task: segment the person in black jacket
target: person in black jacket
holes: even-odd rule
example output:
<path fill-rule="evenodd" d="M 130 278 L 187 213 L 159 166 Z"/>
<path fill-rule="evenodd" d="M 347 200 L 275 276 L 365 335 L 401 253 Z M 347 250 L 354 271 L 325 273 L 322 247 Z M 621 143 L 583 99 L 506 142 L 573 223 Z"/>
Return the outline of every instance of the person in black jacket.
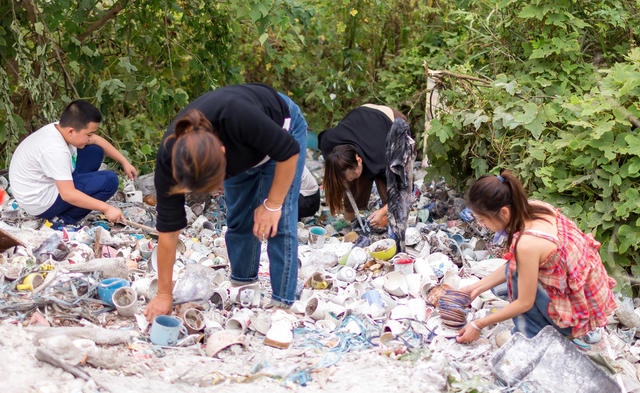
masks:
<path fill-rule="evenodd" d="M 267 251 L 269 255 L 272 297 L 275 302 L 288 307 L 294 302 L 297 279 L 297 215 L 300 178 L 304 167 L 307 125 L 297 105 L 286 96 L 263 84 L 244 84 L 224 87 L 205 93 L 182 110 L 169 127 L 158 150 L 155 177 L 157 196 L 158 264 L 158 295 L 146 306 L 145 315 L 150 322 L 156 315 L 170 313 L 172 305 L 172 274 L 179 232 L 187 225 L 184 203 L 184 192 L 215 192 L 223 186 L 227 210 L 227 231 L 225 236 L 231 268 L 232 284 L 243 285 L 257 281 L 260 255 L 260 242 L 268 240 Z"/>
<path fill-rule="evenodd" d="M 325 160 L 325 169 L 323 183 L 325 191 L 326 200 L 332 215 L 343 213 L 346 220 L 353 220 L 355 215 L 351 206 L 346 197 L 345 191 L 348 187 L 352 193 L 359 209 L 366 209 L 374 180 L 381 198 L 383 206 L 368 217 L 369 223 L 376 228 L 384 228 L 387 224 L 387 190 L 385 168 L 385 152 L 387 135 L 395 119 L 400 118 L 407 120 L 401 113 L 387 106 L 366 104 L 352 110 L 340 121 L 336 127 L 328 129 L 319 134 L 319 147 Z"/>

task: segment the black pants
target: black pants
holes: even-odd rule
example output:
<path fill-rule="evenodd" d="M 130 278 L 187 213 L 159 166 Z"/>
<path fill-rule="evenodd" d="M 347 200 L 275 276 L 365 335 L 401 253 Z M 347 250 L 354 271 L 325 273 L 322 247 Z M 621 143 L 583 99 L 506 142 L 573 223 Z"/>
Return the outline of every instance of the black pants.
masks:
<path fill-rule="evenodd" d="M 304 196 L 300 194 L 298 200 L 298 218 L 299 220 L 305 217 L 309 217 L 314 215 L 318 211 L 320 204 L 320 191 L 318 190 L 317 192 L 309 196 Z"/>

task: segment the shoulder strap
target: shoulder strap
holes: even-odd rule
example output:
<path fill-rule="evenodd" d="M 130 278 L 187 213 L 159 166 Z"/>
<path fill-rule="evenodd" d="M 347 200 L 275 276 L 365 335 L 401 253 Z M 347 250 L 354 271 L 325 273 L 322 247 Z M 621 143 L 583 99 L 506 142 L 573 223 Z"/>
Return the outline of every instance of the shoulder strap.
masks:
<path fill-rule="evenodd" d="M 535 237 L 542 238 L 551 242 L 552 242 L 557 245 L 560 245 L 560 242 L 557 237 L 546 232 L 533 229 L 530 229 L 523 231 L 523 234 L 527 234 Z"/>

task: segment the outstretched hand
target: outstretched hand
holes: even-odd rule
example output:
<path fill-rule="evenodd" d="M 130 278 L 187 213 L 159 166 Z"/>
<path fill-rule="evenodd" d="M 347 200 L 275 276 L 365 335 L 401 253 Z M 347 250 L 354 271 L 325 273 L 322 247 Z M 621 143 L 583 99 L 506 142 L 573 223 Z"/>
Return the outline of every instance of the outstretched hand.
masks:
<path fill-rule="evenodd" d="M 138 175 L 137 171 L 134 166 L 127 162 L 123 166 L 123 170 L 126 176 L 131 180 L 137 179 Z"/>
<path fill-rule="evenodd" d="M 104 212 L 105 217 L 111 222 L 114 223 L 123 223 L 125 222 L 125 218 L 122 211 L 114 206 L 108 205 L 108 207 Z"/>

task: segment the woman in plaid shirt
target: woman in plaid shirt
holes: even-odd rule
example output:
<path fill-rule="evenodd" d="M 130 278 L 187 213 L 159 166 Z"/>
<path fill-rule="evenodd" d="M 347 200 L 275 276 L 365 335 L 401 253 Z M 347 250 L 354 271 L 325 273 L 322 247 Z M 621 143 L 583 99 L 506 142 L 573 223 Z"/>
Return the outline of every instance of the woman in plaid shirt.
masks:
<path fill-rule="evenodd" d="M 509 289 L 510 304 L 498 311 L 487 316 L 470 322 L 460 330 L 457 340 L 463 343 L 472 342 L 478 338 L 483 327 L 512 318 L 515 324 L 514 331 L 520 331 L 528 337 L 534 337 L 545 325 L 551 325 L 566 336 L 579 337 L 607 323 L 607 317 L 615 310 L 615 300 L 611 290 L 617 283 L 607 275 L 598 252 L 600 245 L 591 234 L 585 234 L 571 221 L 551 205 L 538 201 L 530 201 L 520 181 L 508 171 L 504 171 L 498 176 L 487 175 L 476 180 L 468 192 L 467 202 L 479 224 L 495 232 L 503 230 L 507 233 L 510 252 L 505 255 L 506 264 L 478 282 L 462 289 L 473 299 L 481 293 L 506 281 Z"/>

